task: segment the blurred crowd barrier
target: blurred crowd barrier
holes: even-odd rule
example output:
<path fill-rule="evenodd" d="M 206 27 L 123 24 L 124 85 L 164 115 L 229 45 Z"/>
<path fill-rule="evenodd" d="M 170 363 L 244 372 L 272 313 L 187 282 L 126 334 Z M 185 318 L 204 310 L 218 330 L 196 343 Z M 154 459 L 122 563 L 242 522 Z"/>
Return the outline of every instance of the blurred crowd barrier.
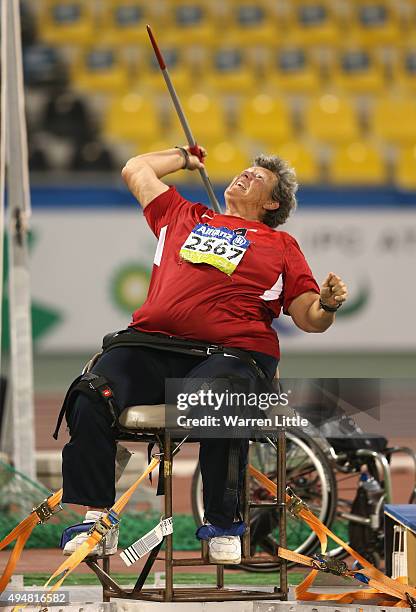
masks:
<path fill-rule="evenodd" d="M 157 0 L 35 0 L 22 2 L 24 60 L 30 140 L 30 163 L 33 171 L 115 171 L 132 154 L 171 147 L 184 141 L 147 38 L 145 25 L 150 22 L 163 50 L 172 77 L 183 102 L 198 141 L 208 148 L 207 168 L 214 181 L 223 182 L 247 165 L 258 152 L 277 153 L 294 164 L 302 183 L 362 184 L 373 185 L 393 184 L 407 190 L 416 189 L 416 3 L 412 0 Z"/>

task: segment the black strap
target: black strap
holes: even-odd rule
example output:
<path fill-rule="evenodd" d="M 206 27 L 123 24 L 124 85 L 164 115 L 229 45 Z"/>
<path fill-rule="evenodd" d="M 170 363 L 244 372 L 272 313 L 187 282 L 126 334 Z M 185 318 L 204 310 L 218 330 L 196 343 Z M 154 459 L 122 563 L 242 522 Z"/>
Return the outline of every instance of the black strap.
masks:
<path fill-rule="evenodd" d="M 240 454 L 241 441 L 238 437 L 230 440 L 228 455 L 228 460 L 227 473 L 224 491 L 224 497 L 223 501 L 224 505 L 224 509 L 226 513 L 235 513 L 239 514 L 239 497 L 238 492 Z"/>
<path fill-rule="evenodd" d="M 105 377 L 91 373 L 85 373 L 75 379 L 69 388 L 58 416 L 57 422 L 53 436 L 55 440 L 58 438 L 59 431 L 64 415 L 68 415 L 71 405 L 72 397 L 74 393 L 83 393 L 87 395 L 94 401 L 104 401 L 112 417 L 111 427 L 115 427 L 118 421 L 118 417 L 120 412 L 115 401 L 114 395 L 109 382 Z"/>
<path fill-rule="evenodd" d="M 129 345 L 136 346 L 146 346 L 160 350 L 164 350 L 199 356 L 209 356 L 213 354 L 228 354 L 239 359 L 254 368 L 257 374 L 260 378 L 265 379 L 266 375 L 262 368 L 248 352 L 237 348 L 231 348 L 220 345 L 212 344 L 201 341 L 187 340 L 163 334 L 153 334 L 139 331 L 133 328 L 129 328 L 121 331 L 111 333 L 106 335 L 103 340 L 103 351 L 107 351 L 113 348 Z"/>
<path fill-rule="evenodd" d="M 75 389 L 78 385 L 83 375 L 79 375 L 73 382 L 70 386 L 67 392 L 65 397 L 60 411 L 58 417 L 54 433 L 53 432 L 53 437 L 56 441 L 58 438 L 59 430 L 64 416 L 67 410 L 68 405 L 70 397 Z"/>

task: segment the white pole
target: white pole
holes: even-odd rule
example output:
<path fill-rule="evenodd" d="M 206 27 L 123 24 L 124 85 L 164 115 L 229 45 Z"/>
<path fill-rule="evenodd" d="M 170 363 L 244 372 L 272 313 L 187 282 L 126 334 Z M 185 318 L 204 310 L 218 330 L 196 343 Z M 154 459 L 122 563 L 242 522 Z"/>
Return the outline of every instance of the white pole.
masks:
<path fill-rule="evenodd" d="M 6 157 L 6 116 L 7 112 L 6 105 L 7 62 L 5 60 L 6 56 L 7 34 L 7 12 L 8 2 L 2 2 L 1 11 L 1 49 L 2 67 L 1 90 L 1 106 L 0 161 L 0 372 L 2 372 L 1 367 L 1 362 L 2 318 L 3 286 L 4 244 L 4 233 L 5 227 L 4 220 L 5 198 L 5 179 Z"/>
<path fill-rule="evenodd" d="M 6 126 L 7 140 L 7 167 L 9 270 L 10 337 L 11 351 L 11 406 L 14 467 L 32 479 L 36 478 L 34 430 L 33 358 L 28 244 L 27 240 L 30 214 L 30 199 L 26 124 L 25 117 L 19 0 L 3 0 L 3 4 L 9 4 L 7 12 L 7 49 L 5 58 L 8 70 L 6 88 L 7 104 L 7 122 Z"/>

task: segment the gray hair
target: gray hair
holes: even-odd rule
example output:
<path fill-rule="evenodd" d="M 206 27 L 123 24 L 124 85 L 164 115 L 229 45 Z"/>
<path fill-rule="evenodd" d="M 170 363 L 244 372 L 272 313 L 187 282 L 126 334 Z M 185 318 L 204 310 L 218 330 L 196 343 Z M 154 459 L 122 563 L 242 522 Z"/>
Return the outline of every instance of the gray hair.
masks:
<path fill-rule="evenodd" d="M 277 156 L 268 156 L 261 154 L 255 158 L 254 162 L 255 166 L 262 167 L 269 170 L 275 174 L 277 179 L 272 191 L 271 197 L 273 201 L 279 202 L 279 208 L 275 210 L 266 211 L 263 217 L 262 222 L 271 227 L 274 228 L 285 223 L 292 211 L 296 209 L 297 204 L 296 195 L 298 184 L 295 172 L 288 162 Z"/>

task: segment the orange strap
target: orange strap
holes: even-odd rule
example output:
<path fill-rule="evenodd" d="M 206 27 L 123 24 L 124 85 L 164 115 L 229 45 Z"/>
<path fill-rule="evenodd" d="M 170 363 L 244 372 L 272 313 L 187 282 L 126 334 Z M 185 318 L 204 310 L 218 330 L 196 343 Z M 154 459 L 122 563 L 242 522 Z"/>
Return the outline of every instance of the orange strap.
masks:
<path fill-rule="evenodd" d="M 105 534 L 100 533 L 96 528 L 89 536 L 85 542 L 74 551 L 57 569 L 50 577 L 44 585 L 44 587 L 48 587 L 53 579 L 58 579 L 48 591 L 53 592 L 59 588 L 65 579 L 84 559 L 93 548 L 101 541 Z M 115 503 L 109 512 L 101 520 L 110 529 L 113 523 L 107 518 L 109 513 L 112 512 L 118 515 L 121 513 L 139 484 L 156 468 L 160 461 L 159 457 L 154 457 L 140 477 L 133 484 Z"/>
<path fill-rule="evenodd" d="M 107 514 L 98 521 L 95 528 L 84 543 L 77 548 L 57 569 L 50 577 L 44 585 L 44 588 L 48 587 L 53 579 L 58 579 L 46 592 L 51 593 L 55 591 L 61 586 L 65 579 L 85 558 L 91 551 L 102 539 L 106 534 L 99 531 L 100 527 L 106 527 L 108 532 L 114 524 L 108 517 L 110 513 L 114 516 L 120 514 L 128 502 L 130 498 L 141 482 L 156 468 L 160 461 L 159 457 L 154 457 L 140 477 L 133 484 L 120 498 L 107 513 Z M 27 604 L 20 604 L 13 608 L 12 612 L 16 612 L 21 609 L 25 608 Z M 101 524 L 97 529 L 98 523 Z"/>
<path fill-rule="evenodd" d="M 0 594 L 4 591 L 14 571 L 20 557 L 23 549 L 35 526 L 45 521 L 60 509 L 59 503 L 61 502 L 63 490 L 60 489 L 45 500 L 38 507 L 33 509 L 29 516 L 19 523 L 0 543 L 0 551 L 15 540 L 17 540 L 12 550 L 5 568 L 0 578 Z M 47 511 L 42 513 L 40 510 L 42 506 Z"/>
<path fill-rule="evenodd" d="M 338 537 L 315 516 L 302 501 L 298 506 L 296 514 L 306 522 L 311 529 L 315 532 L 321 543 L 321 552 L 326 552 L 328 536 L 345 550 L 362 565 L 363 569 L 348 572 L 347 576 L 354 577 L 356 572 L 365 575 L 369 580 L 368 584 L 370 588 L 362 591 L 355 591 L 344 593 L 328 594 L 310 593 L 308 590 L 313 583 L 319 571 L 314 568 L 296 589 L 296 596 L 298 600 L 335 601 L 350 603 L 355 600 L 383 599 L 383 603 L 400 607 L 409 607 L 408 596 L 416 599 L 416 588 L 405 584 L 401 580 L 389 578 Z M 277 494 L 277 485 L 253 466 L 249 464 L 249 472 L 274 498 Z M 286 549 L 279 547 L 278 555 L 288 560 L 308 566 L 313 568 L 313 559 Z M 285 500 L 289 504 L 293 501 L 291 496 L 286 493 Z"/>

